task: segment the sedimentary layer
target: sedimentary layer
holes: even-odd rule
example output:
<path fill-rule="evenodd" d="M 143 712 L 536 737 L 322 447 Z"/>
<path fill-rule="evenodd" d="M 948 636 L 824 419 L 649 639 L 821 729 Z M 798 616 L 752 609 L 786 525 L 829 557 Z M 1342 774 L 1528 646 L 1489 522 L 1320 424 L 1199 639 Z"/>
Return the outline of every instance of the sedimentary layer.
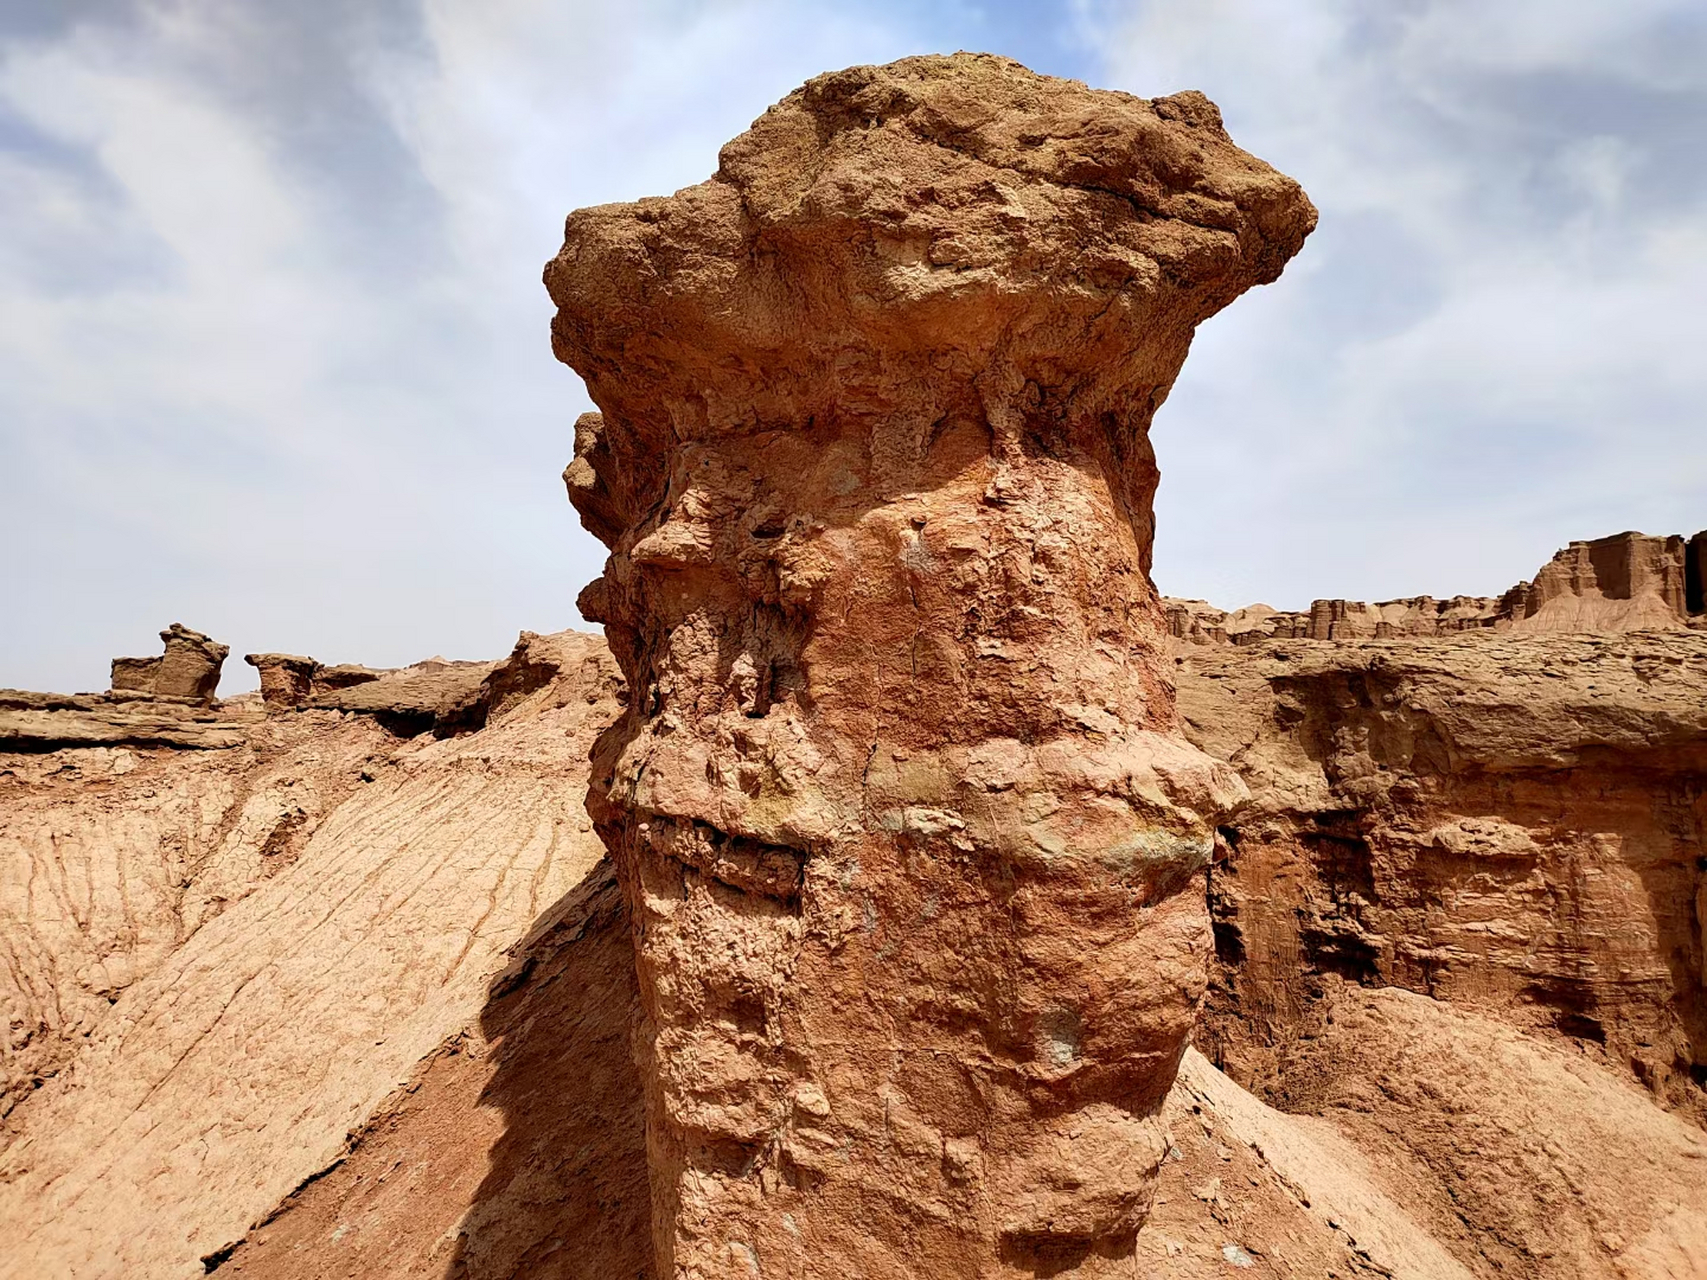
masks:
<path fill-rule="evenodd" d="M 1212 869 L 1210 893 L 1218 962 L 1199 1042 L 1241 1082 L 1283 1102 L 1299 1056 L 1322 1031 L 1326 980 L 1399 987 L 1491 1013 L 1511 1025 L 1564 1037 L 1682 1114 L 1707 1121 L 1707 940 L 1701 931 L 1707 902 L 1707 636 L 1689 631 L 1617 635 L 1468 636 L 1438 641 L 1277 642 L 1246 648 L 1193 648 L 1177 660 L 1180 705 L 1191 739 L 1241 772 L 1253 800 L 1224 831 L 1230 855 Z"/>

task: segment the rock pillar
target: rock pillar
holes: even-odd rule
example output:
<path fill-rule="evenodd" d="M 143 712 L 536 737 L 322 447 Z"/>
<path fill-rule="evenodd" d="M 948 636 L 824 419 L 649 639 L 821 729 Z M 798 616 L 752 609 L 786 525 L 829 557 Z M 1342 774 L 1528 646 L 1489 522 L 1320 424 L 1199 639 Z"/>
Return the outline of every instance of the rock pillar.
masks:
<path fill-rule="evenodd" d="M 159 635 L 164 644 L 164 654 L 153 658 L 114 658 L 111 664 L 111 688 L 112 692 L 210 703 L 214 701 L 224 659 L 228 656 L 229 647 L 178 623 L 173 623 Z"/>
<path fill-rule="evenodd" d="M 1173 1078 L 1203 988 L 1208 929 L 1201 881 L 1218 818 L 1242 793 L 1236 777 L 1180 739 L 1163 657 L 1165 622 L 1149 574 L 1156 467 L 1146 434 L 1201 322 L 1253 285 L 1274 280 L 1315 222 L 1298 185 L 1232 145 L 1212 104 L 1195 92 L 1149 101 L 1039 76 L 1001 58 L 958 54 L 855 69 L 811 80 L 724 149 L 716 176 L 672 197 L 576 211 L 548 271 L 557 355 L 582 375 L 602 413 L 582 419 L 567 484 L 586 525 L 612 549 L 604 575 L 582 594 L 582 613 L 603 623 L 632 691 L 626 714 L 597 747 L 590 808 L 617 863 L 631 911 L 643 1013 L 637 1041 L 646 1090 L 659 1276 L 1123 1275 L 1163 1149 L 1155 1111 Z"/>
<path fill-rule="evenodd" d="M 1686 544 L 1685 559 L 1686 594 L 1686 610 L 1691 615 L 1707 614 L 1707 531 L 1701 531 L 1692 536 Z"/>
<path fill-rule="evenodd" d="M 307 702 L 313 691 L 316 674 L 322 665 L 311 657 L 279 653 L 247 654 L 243 661 L 257 669 L 262 698 L 267 706 L 298 707 Z"/>

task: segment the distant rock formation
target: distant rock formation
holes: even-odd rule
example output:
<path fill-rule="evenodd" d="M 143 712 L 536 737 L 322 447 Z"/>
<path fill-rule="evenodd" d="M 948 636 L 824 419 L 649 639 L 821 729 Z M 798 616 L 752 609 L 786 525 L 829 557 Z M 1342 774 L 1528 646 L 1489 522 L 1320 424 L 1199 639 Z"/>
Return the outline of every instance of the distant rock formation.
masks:
<path fill-rule="evenodd" d="M 1129 1258 L 1166 1146 L 1157 1117 L 1191 1028 L 1207 938 L 1199 880 L 1237 779 L 1181 741 L 1163 674 L 1163 618 L 1149 578 L 1155 469 L 1147 431 L 1201 321 L 1280 272 L 1316 220 L 1297 184 L 1235 147 L 1202 94 L 1147 100 L 1038 76 L 1003 58 L 957 54 L 815 78 L 724 148 L 716 177 L 671 197 L 577 211 L 548 273 L 556 354 L 582 374 L 603 417 L 582 420 L 567 483 L 585 524 L 612 549 L 604 576 L 582 593 L 582 614 L 603 624 L 632 691 L 628 712 L 600 742 L 589 801 L 634 913 L 658 1276 L 1051 1274 L 1063 1256 Z"/>
<path fill-rule="evenodd" d="M 164 655 L 151 658 L 116 658 L 111 661 L 111 688 L 113 693 L 155 698 L 176 698 L 210 705 L 214 701 L 223 662 L 230 652 L 228 647 L 177 622 L 159 634 L 165 646 Z"/>
<path fill-rule="evenodd" d="M 481 726 L 458 736 L 399 738 L 375 715 L 267 712 L 250 695 L 221 704 L 224 744 L 184 737 L 210 711 L 183 704 L 16 695 L 38 722 L 30 738 L 0 737 L 0 1010 L 8 1029 L 0 1045 L 0 1280 L 168 1280 L 215 1271 L 252 1225 L 344 1157 L 348 1137 L 422 1061 L 475 1026 L 510 949 L 595 867 L 604 853 L 582 805 L 591 738 L 615 715 L 619 680 L 603 641 L 589 634 L 524 635 L 511 662 L 478 664 L 491 678 Z M 441 1278 L 453 1243 L 442 1238 L 468 1202 L 449 1206 L 434 1174 L 433 1246 L 422 1262 Z M 457 1139 L 502 1128 L 501 1113 L 482 1107 L 484 1130 L 456 1126 Z M 57 747 L 100 723 L 108 736 L 100 745 Z M 548 1052 L 573 1065 L 586 1045 L 556 1041 Z M 296 1258 L 295 1276 L 347 1273 Z M 463 1149 L 478 1184 L 487 1148 Z M 627 1040 L 626 1006 L 612 1010 Z M 180 736 L 163 745 L 157 723 Z"/>
<path fill-rule="evenodd" d="M 299 706 L 306 702 L 313 689 L 315 675 L 321 668 L 321 663 L 310 657 L 278 653 L 245 654 L 244 663 L 257 668 L 262 698 L 268 706 L 290 707 Z"/>
<path fill-rule="evenodd" d="M 1164 599 L 1171 636 L 1186 644 L 1250 644 L 1273 639 L 1321 640 L 1426 638 L 1468 631 L 1562 632 L 1618 632 L 1707 626 L 1707 531 L 1688 539 L 1627 532 L 1589 541 L 1574 541 L 1539 571 L 1533 582 L 1520 582 L 1499 597 L 1456 596 L 1445 600 L 1422 596 L 1370 604 L 1340 599 L 1316 600 L 1306 612 L 1281 611 L 1259 604 L 1228 612 L 1200 600 Z"/>
<path fill-rule="evenodd" d="M 500 662 L 453 661 L 436 656 L 400 669 L 379 669 L 351 664 L 327 666 L 310 657 L 278 653 L 250 654 L 244 660 L 259 671 L 262 698 L 269 711 L 332 710 L 373 716 L 402 737 L 430 731 L 445 736 L 481 725 L 495 704 L 518 691 L 530 691 L 529 678 L 544 679 L 555 667 L 548 640 L 532 632 L 523 632 L 510 659 Z"/>
<path fill-rule="evenodd" d="M 405 669 L 376 669 L 354 664 L 326 665 L 311 657 L 280 653 L 246 654 L 244 661 L 258 670 L 262 698 L 269 707 L 282 708 L 309 705 L 330 694 L 404 671 L 412 673 L 433 673 L 454 667 L 482 665 L 473 663 L 453 664 L 439 658 L 429 659 Z"/>

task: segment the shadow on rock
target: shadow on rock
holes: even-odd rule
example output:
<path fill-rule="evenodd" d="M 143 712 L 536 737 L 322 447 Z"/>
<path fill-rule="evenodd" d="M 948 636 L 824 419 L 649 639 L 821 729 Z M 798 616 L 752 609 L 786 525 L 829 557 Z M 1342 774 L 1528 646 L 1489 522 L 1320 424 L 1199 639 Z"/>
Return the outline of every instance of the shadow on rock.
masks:
<path fill-rule="evenodd" d="M 308 1179 L 241 1243 L 203 1258 L 203 1270 L 238 1280 L 321 1280 L 358 1275 L 400 1280 L 646 1280 L 650 1272 L 649 1205 L 641 1085 L 632 1061 L 630 1029 L 635 992 L 627 919 L 611 865 L 602 861 L 582 883 L 546 911 L 513 953 L 516 962 L 492 983 L 480 1020 L 481 1034 L 448 1040 L 352 1137 L 346 1155 Z"/>
<path fill-rule="evenodd" d="M 630 1048 L 630 1020 L 635 998 L 632 951 L 620 892 L 607 861 L 548 913 L 517 951 L 517 961 L 493 983 L 480 1025 L 492 1048 L 494 1070 L 479 1103 L 502 1111 L 505 1130 L 489 1153 L 490 1166 L 465 1217 L 445 1280 L 604 1280 L 641 1280 L 650 1274 L 650 1225 L 642 1095 Z"/>

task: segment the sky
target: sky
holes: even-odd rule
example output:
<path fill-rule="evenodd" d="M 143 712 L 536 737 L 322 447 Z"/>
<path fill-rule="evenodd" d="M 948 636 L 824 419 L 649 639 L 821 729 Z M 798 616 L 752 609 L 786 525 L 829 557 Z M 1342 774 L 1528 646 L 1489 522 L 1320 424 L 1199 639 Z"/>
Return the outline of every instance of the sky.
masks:
<path fill-rule="evenodd" d="M 1037 70 L 1150 97 L 1196 87 L 1218 101 L 1234 141 L 1299 179 L 1321 210 L 1321 226 L 1282 278 L 1207 322 L 1153 433 L 1162 467 L 1155 577 L 1162 591 L 1233 605 L 1501 592 L 1570 540 L 1621 531 L 1692 532 L 1707 522 L 1707 5 L 1680 0 L 1037 0 L 1028 4 L 739 0 L 2 0 L 0 31 L 0 687 L 102 689 L 111 656 L 158 652 L 157 630 L 178 620 L 231 644 L 222 693 L 254 687 L 241 653 L 274 650 L 380 665 L 507 653 L 518 632 L 582 625 L 572 601 L 604 559 L 569 507 L 560 480 L 586 391 L 549 353 L 550 306 L 538 279 L 571 208 L 673 191 L 711 175 L 719 145 L 812 74 L 961 47 L 1009 54 Z"/>

